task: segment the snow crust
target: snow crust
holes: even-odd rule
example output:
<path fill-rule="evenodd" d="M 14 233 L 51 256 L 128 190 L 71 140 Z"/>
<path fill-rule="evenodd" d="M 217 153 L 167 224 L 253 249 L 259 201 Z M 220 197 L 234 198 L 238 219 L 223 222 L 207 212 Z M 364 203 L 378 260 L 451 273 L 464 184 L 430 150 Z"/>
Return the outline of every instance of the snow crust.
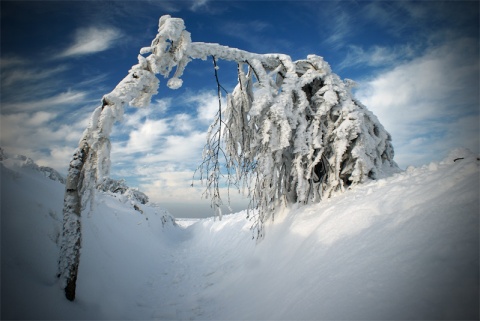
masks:
<path fill-rule="evenodd" d="M 320 203 L 297 208 L 292 207 L 276 214 L 274 222 L 268 224 L 266 238 L 258 243 L 252 239 L 251 223 L 244 212 L 224 216 L 222 221 L 209 219 L 173 221 L 167 213 L 159 208 L 137 202 L 143 212 L 136 210 L 124 195 L 96 191 L 94 212 L 83 217 L 83 244 L 75 303 L 67 301 L 56 276 L 64 185 L 31 168 L 19 166 L 22 160 L 4 159 L 0 161 L 1 187 L 2 319 L 148 319 L 163 320 L 208 319 L 281 320 L 436 319 L 479 319 L 479 158 L 465 149 L 452 151 L 442 162 L 432 163 L 360 185 Z"/>

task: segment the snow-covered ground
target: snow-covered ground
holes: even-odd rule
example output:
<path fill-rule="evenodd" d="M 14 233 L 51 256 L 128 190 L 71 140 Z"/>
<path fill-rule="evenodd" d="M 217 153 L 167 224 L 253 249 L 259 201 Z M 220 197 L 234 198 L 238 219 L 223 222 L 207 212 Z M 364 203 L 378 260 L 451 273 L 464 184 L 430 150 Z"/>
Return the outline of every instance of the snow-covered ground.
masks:
<path fill-rule="evenodd" d="M 1 319 L 280 319 L 479 319 L 479 159 L 464 150 L 456 150 L 442 162 L 406 170 L 387 178 L 361 185 L 316 205 L 286 209 L 268 226 L 265 239 L 258 243 L 252 239 L 251 224 L 244 213 L 225 215 L 222 221 L 207 219 L 196 220 L 180 219 L 175 224 L 163 209 L 142 204 L 139 212 L 125 196 L 98 192 L 94 208 L 83 216 L 83 243 L 76 302 L 66 300 L 55 276 L 63 201 L 64 185 L 50 178 L 36 166 L 24 166 L 25 159 L 6 158 L 1 163 Z"/>

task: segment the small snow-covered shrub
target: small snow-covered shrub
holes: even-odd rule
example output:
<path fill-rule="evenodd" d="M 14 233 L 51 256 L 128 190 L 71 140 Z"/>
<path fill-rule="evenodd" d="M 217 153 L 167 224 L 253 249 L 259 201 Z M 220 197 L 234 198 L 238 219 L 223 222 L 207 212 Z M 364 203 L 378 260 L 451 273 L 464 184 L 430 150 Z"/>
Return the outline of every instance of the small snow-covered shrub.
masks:
<path fill-rule="evenodd" d="M 106 177 L 97 185 L 97 189 L 106 192 L 110 192 L 115 194 L 119 194 L 123 195 L 128 199 L 144 204 L 148 203 L 149 199 L 147 195 L 137 189 L 128 187 L 124 179 L 118 180 Z"/>

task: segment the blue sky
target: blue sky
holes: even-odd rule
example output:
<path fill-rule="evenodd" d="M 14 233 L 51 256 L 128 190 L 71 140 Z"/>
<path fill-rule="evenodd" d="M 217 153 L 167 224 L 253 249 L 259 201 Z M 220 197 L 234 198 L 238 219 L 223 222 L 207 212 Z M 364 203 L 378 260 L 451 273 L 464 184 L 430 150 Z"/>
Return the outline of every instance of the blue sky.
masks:
<path fill-rule="evenodd" d="M 379 119 L 392 136 L 398 164 L 403 168 L 411 165 L 418 166 L 442 159 L 452 148 L 465 147 L 479 153 L 479 3 L 475 1 L 422 1 L 418 2 L 394 1 L 369 2 L 365 1 L 199 1 L 31 1 L 1 1 L 1 119 L 0 145 L 10 152 L 27 155 L 42 165 L 52 166 L 63 173 L 93 110 L 99 103 L 102 96 L 111 91 L 136 62 L 140 47 L 149 46 L 157 31 L 159 17 L 165 14 L 183 18 L 193 41 L 212 42 L 258 53 L 285 53 L 297 60 L 309 54 L 322 55 L 340 77 L 354 79 L 358 84 L 354 95 L 380 118 Z M 170 90 L 161 78 L 159 94 L 153 98 L 151 106 L 143 109 L 128 108 L 123 122 L 115 125 L 112 140 L 112 177 L 126 179 L 129 185 L 138 187 L 177 216 L 207 216 L 212 214 L 208 200 L 201 200 L 202 188 L 198 181 L 191 187 L 193 171 L 200 164 L 206 131 L 216 109 L 216 85 L 211 61 L 192 61 L 183 76 L 184 84 L 179 90 Z M 236 85 L 236 65 L 220 61 L 219 77 L 224 87 L 230 90 Z M 241 210 L 246 202 L 234 193 L 232 200 L 234 210 Z"/>

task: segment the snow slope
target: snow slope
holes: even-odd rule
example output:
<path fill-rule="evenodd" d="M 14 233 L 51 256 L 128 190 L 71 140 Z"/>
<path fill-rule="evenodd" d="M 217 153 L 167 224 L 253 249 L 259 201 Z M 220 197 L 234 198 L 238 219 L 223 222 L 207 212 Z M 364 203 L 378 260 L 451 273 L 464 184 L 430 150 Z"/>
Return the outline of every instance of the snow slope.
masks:
<path fill-rule="evenodd" d="M 406 170 L 387 178 L 361 185 L 316 205 L 287 209 L 277 214 L 275 222 L 268 226 L 265 239 L 258 243 L 252 239 L 251 224 L 244 213 L 225 215 L 222 221 L 210 219 L 173 221 L 164 210 L 142 204 L 140 213 L 125 197 L 106 193 L 97 193 L 94 209 L 83 217 L 83 245 L 76 302 L 67 302 L 56 279 L 57 240 L 60 230 L 64 184 L 50 179 L 34 168 L 26 167 L 10 159 L 1 161 L 1 319 L 291 319 L 479 319 L 479 159 L 464 150 L 455 150 L 444 161 Z"/>

